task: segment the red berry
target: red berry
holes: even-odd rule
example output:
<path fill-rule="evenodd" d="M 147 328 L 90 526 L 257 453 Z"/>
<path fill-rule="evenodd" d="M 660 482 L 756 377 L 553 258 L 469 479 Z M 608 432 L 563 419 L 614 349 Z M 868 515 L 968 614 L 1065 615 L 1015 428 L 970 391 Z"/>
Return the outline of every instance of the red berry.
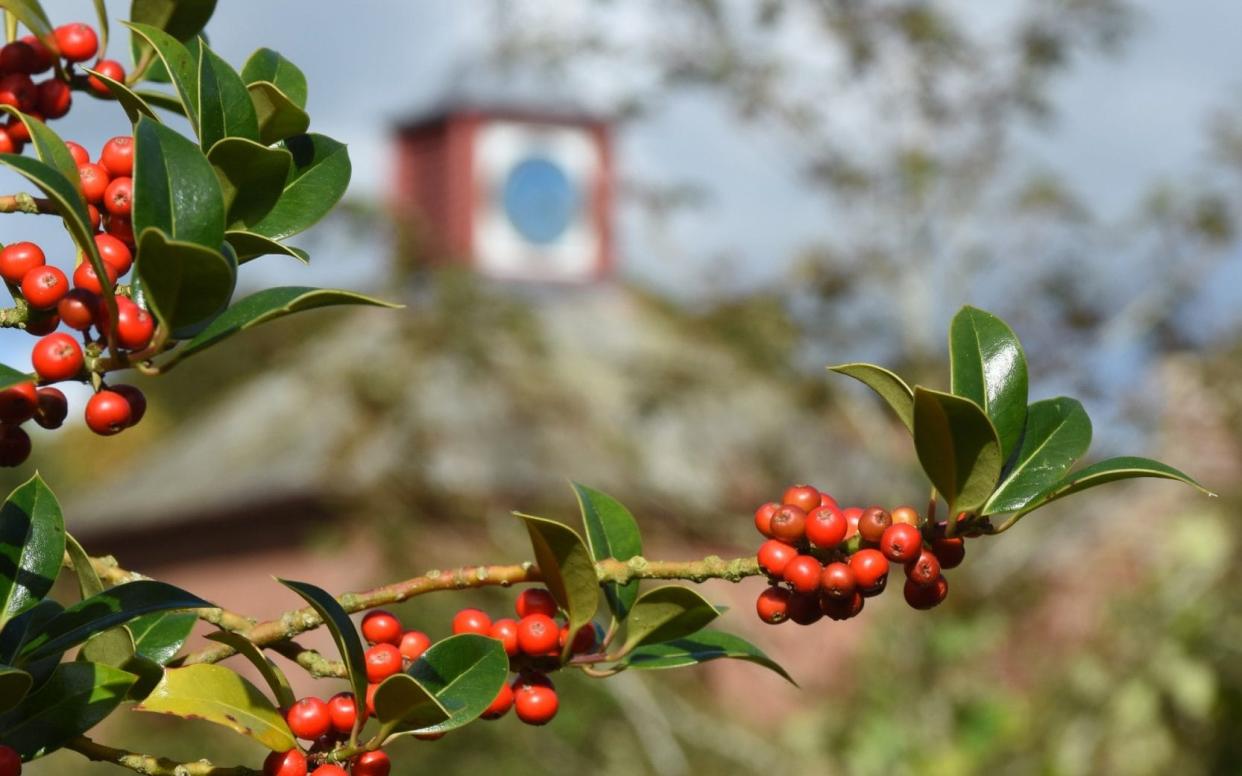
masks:
<path fill-rule="evenodd" d="M 293 734 L 298 738 L 308 741 L 313 741 L 328 733 L 331 727 L 331 719 L 328 706 L 324 701 L 316 697 L 306 697 L 296 702 L 286 713 L 286 721 Z"/>
<path fill-rule="evenodd" d="M 365 698 L 367 715 L 372 717 L 375 716 L 375 711 L 374 700 L 376 692 L 379 686 L 378 684 L 368 684 Z"/>
<path fill-rule="evenodd" d="M 361 631 L 363 636 L 369 644 L 386 643 L 396 645 L 401 643 L 403 632 L 400 621 L 392 614 L 383 610 L 374 610 L 367 613 L 361 621 Z"/>
<path fill-rule="evenodd" d="M 554 598 L 549 591 L 543 588 L 532 588 L 521 591 L 515 602 L 515 610 L 519 618 L 538 613 L 553 617 L 557 614 L 558 607 Z"/>
<path fill-rule="evenodd" d="M 12 117 L 6 122 L 5 127 L 9 135 L 14 141 L 22 143 L 29 142 L 31 139 L 29 129 L 25 123 L 16 117 Z M 32 109 L 25 111 L 27 116 L 42 120 L 42 116 L 36 111 Z"/>
<path fill-rule="evenodd" d="M 891 512 L 891 519 L 894 524 L 901 523 L 905 523 L 913 525 L 917 527 L 920 525 L 920 518 L 916 508 L 909 506 L 901 506 L 894 508 Z"/>
<path fill-rule="evenodd" d="M 35 371 L 42 380 L 50 382 L 72 378 L 79 374 L 84 365 L 84 357 L 80 346 L 72 336 L 66 333 L 54 333 L 41 338 L 35 345 L 32 351 L 32 361 Z"/>
<path fill-rule="evenodd" d="M 823 616 L 818 595 L 793 593 L 789 599 L 788 616 L 791 621 L 800 625 L 810 625 L 820 620 Z"/>
<path fill-rule="evenodd" d="M 431 645 L 431 640 L 425 633 L 417 631 L 407 631 L 402 635 L 399 646 L 399 649 L 404 659 L 411 661 L 417 660 Z"/>
<path fill-rule="evenodd" d="M 22 294 L 32 307 L 42 310 L 50 309 L 56 306 L 59 302 L 69 291 L 69 280 L 59 268 L 49 265 L 34 268 L 25 274 L 21 283 Z"/>
<path fill-rule="evenodd" d="M 17 40 L 9 43 L 0 48 L 0 72 L 9 73 L 21 73 L 30 74 L 35 73 L 38 62 L 36 53 L 32 46 L 22 40 Z"/>
<path fill-rule="evenodd" d="M 944 576 L 939 576 L 931 585 L 918 585 L 912 580 L 907 581 L 904 588 L 904 597 L 908 604 L 915 609 L 924 610 L 933 608 L 943 601 L 947 596 L 948 590 L 948 584 Z"/>
<path fill-rule="evenodd" d="M 132 424 L 132 411 L 129 403 L 125 397 L 119 393 L 111 390 L 101 390 L 93 395 L 87 402 L 85 416 L 88 427 L 97 434 L 105 436 L 115 434 Z M 308 741 L 319 736 L 305 736 Z"/>
<path fill-rule="evenodd" d="M 517 675 L 510 684 L 515 694 L 524 689 L 535 687 L 554 688 L 552 681 L 546 674 L 536 671 L 529 671 Z"/>
<path fill-rule="evenodd" d="M 472 633 L 486 636 L 490 634 L 491 621 L 488 615 L 480 610 L 471 608 L 459 611 L 452 620 L 452 634 Z"/>
<path fill-rule="evenodd" d="M 103 294 L 103 288 L 92 264 L 87 261 L 83 261 L 76 268 L 73 275 L 73 283 L 75 287 L 87 290 L 95 294 Z M 105 262 L 104 267 L 107 274 L 108 283 L 110 287 L 114 285 L 117 277 L 115 268 Z"/>
<path fill-rule="evenodd" d="M 307 776 L 307 761 L 305 755 L 299 750 L 295 748 L 284 752 L 271 752 L 265 760 L 263 768 L 264 776 Z"/>
<path fill-rule="evenodd" d="M 884 531 L 880 541 L 880 550 L 886 558 L 895 563 L 907 563 L 918 557 L 923 545 L 921 533 L 915 526 L 905 523 L 900 523 L 891 526 Z"/>
<path fill-rule="evenodd" d="M 402 667 L 402 657 L 398 648 L 390 643 L 379 643 L 366 650 L 365 659 L 367 678 L 370 683 L 379 683 L 390 676 L 400 672 Z"/>
<path fill-rule="evenodd" d="M 892 523 L 891 514 L 879 507 L 874 506 L 865 509 L 859 517 L 858 528 L 859 533 L 864 541 L 872 543 L 879 542 L 885 531 Z"/>
<path fill-rule="evenodd" d="M 144 394 L 135 386 L 123 384 L 110 385 L 110 390 L 122 396 L 130 406 L 130 419 L 128 423 L 128 428 L 137 425 L 145 414 L 147 404 Z"/>
<path fill-rule="evenodd" d="M 37 390 L 37 405 L 33 416 L 36 423 L 45 429 L 54 429 L 59 428 L 67 417 L 68 407 L 65 395 L 58 389 L 54 387 L 44 387 Z"/>
<path fill-rule="evenodd" d="M 31 242 L 16 242 L 5 246 L 0 252 L 0 276 L 9 283 L 20 284 L 25 275 L 33 268 L 46 265 L 46 259 L 42 250 L 35 244 Z"/>
<path fill-rule="evenodd" d="M 557 652 L 559 637 L 559 627 L 553 619 L 545 614 L 535 613 L 522 618 L 518 623 L 517 630 L 518 643 L 521 651 L 528 655 L 535 656 L 545 655 Z"/>
<path fill-rule="evenodd" d="M 17 425 L 0 425 L 0 466 L 11 467 L 20 465 L 28 458 L 31 451 L 31 442 L 27 433 Z"/>
<path fill-rule="evenodd" d="M 809 555 L 798 555 L 787 563 L 783 572 L 784 579 L 790 583 L 795 592 L 806 594 L 815 592 L 819 589 L 822 566 L 817 559 Z"/>
<path fill-rule="evenodd" d="M 935 554 L 930 549 L 923 549 L 917 558 L 905 564 L 905 572 L 908 579 L 916 584 L 925 586 L 933 584 L 941 576 L 941 566 Z"/>
<path fill-rule="evenodd" d="M 57 306 L 57 312 L 66 325 L 80 331 L 84 331 L 90 328 L 94 321 L 94 316 L 99 307 L 100 301 L 97 295 L 85 289 L 77 288 L 71 290 L 60 301 Z"/>
<path fill-rule="evenodd" d="M 849 507 L 842 510 L 847 522 L 847 530 L 845 538 L 847 541 L 858 534 L 858 529 L 859 521 L 864 510 L 859 507 Z"/>
<path fill-rule="evenodd" d="M 341 766 L 331 763 L 321 765 L 312 772 L 310 776 L 348 776 L 347 772 Z"/>
<path fill-rule="evenodd" d="M 108 140 L 103 146 L 100 156 L 100 163 L 110 175 L 115 177 L 132 176 L 134 156 L 134 139 L 130 136 L 117 136 Z"/>
<path fill-rule="evenodd" d="M 852 598 L 856 590 L 857 586 L 855 575 L 850 566 L 845 563 L 838 561 L 826 565 L 820 577 L 820 587 L 825 597 L 841 600 L 848 600 Z"/>
<path fill-rule="evenodd" d="M 78 170 L 83 194 L 88 202 L 98 204 L 102 202 L 108 185 L 110 181 L 110 177 L 105 169 L 100 164 L 86 163 L 78 165 Z"/>
<path fill-rule="evenodd" d="M 795 547 L 775 539 L 771 539 L 763 543 L 758 550 L 757 557 L 760 567 L 768 574 L 775 577 L 782 577 L 786 564 L 799 554 Z"/>
<path fill-rule="evenodd" d="M 786 587 L 772 586 L 764 590 L 759 596 L 756 602 L 757 614 L 762 621 L 769 624 L 779 624 L 788 619 L 788 609 L 791 593 Z"/>
<path fill-rule="evenodd" d="M 889 567 L 888 560 L 878 551 L 874 549 L 862 549 L 852 555 L 849 560 L 849 567 L 853 571 L 858 589 L 864 596 L 873 596 L 882 592 L 886 584 Z"/>
<path fill-rule="evenodd" d="M 0 126 L 0 153 L 21 153 L 21 143 L 15 140 L 8 132 L 7 128 Z"/>
<path fill-rule="evenodd" d="M 383 751 L 375 750 L 364 753 L 354 760 L 350 768 L 351 776 L 390 776 L 391 763 L 387 755 Z"/>
<path fill-rule="evenodd" d="M 593 623 L 587 623 L 579 627 L 574 636 L 570 648 L 571 654 L 585 654 L 590 652 L 595 648 L 597 641 L 597 634 Z M 568 627 L 564 626 L 559 629 L 558 646 L 564 648 L 569 637 Z"/>
<path fill-rule="evenodd" d="M 865 602 L 863 596 L 856 591 L 850 597 L 842 599 L 823 597 L 820 600 L 821 609 L 824 615 L 835 621 L 845 620 L 856 616 L 862 611 Z"/>
<path fill-rule="evenodd" d="M 496 697 L 482 715 L 482 719 L 493 720 L 499 719 L 507 713 L 514 703 L 514 693 L 511 687 L 507 684 L 503 684 Z"/>
<path fill-rule="evenodd" d="M 951 538 L 939 537 L 933 540 L 932 549 L 936 556 L 942 569 L 950 569 L 955 568 L 963 562 L 965 554 L 964 538 L 958 537 Z"/>
<path fill-rule="evenodd" d="M 93 204 L 88 204 L 87 207 L 92 232 L 99 232 L 102 220 L 102 217 L 98 208 Z"/>
<path fill-rule="evenodd" d="M 38 90 L 30 76 L 23 73 L 11 73 L 0 78 L 0 104 L 6 104 L 17 108 L 25 113 L 30 114 L 37 109 Z M 26 132 L 24 125 L 18 117 L 13 117 L 9 121 L 10 125 L 14 123 L 21 124 L 22 128 L 21 132 Z M 21 140 L 29 140 L 28 133 Z"/>
<path fill-rule="evenodd" d="M 517 716 L 524 722 L 531 725 L 542 725 L 548 723 L 556 715 L 559 703 L 555 690 L 550 687 L 528 686 L 518 690 L 515 694 L 514 705 Z"/>
<path fill-rule="evenodd" d="M 94 238 L 101 258 L 105 264 L 115 270 L 117 277 L 123 276 L 131 268 L 133 261 L 132 252 L 123 239 L 111 234 L 97 234 Z"/>
<path fill-rule="evenodd" d="M 65 145 L 74 161 L 78 165 L 86 164 L 90 162 L 89 154 L 85 148 L 79 144 L 73 141 L 65 141 Z"/>
<path fill-rule="evenodd" d="M 34 74 L 41 73 L 51 69 L 54 63 L 54 57 L 51 51 L 47 47 L 39 38 L 32 34 L 20 37 L 20 41 L 30 46 L 35 55 L 33 68 L 29 73 Z"/>
<path fill-rule="evenodd" d="M 506 653 L 511 656 L 518 654 L 520 650 L 518 635 L 518 621 L 508 618 L 503 618 L 495 621 L 492 625 L 489 633 L 490 637 L 500 641 L 504 646 Z"/>
<path fill-rule="evenodd" d="M 357 709 L 354 695 L 349 692 L 341 692 L 331 697 L 328 702 L 328 710 L 332 728 L 339 734 L 347 734 L 351 732 L 357 718 Z"/>
<path fill-rule="evenodd" d="M 105 209 L 112 215 L 123 216 L 129 216 L 131 211 L 132 189 L 132 179 L 128 177 L 118 177 L 111 180 L 105 191 L 103 201 Z"/>
<path fill-rule="evenodd" d="M 82 23 L 71 23 L 57 27 L 54 31 L 55 41 L 62 57 L 69 62 L 83 62 L 95 56 L 98 50 L 98 39 L 94 30 L 89 25 Z"/>
<path fill-rule="evenodd" d="M 119 83 L 124 83 L 126 75 L 123 65 L 115 60 L 102 59 L 97 61 L 91 69 Z M 107 84 L 95 75 L 88 75 L 87 84 L 91 91 L 102 97 L 109 97 L 112 93 Z"/>
<path fill-rule="evenodd" d="M 56 119 L 64 116 L 69 112 L 72 101 L 71 87 L 54 77 L 37 84 L 37 101 L 38 109 L 48 119 Z"/>
<path fill-rule="evenodd" d="M 107 233 L 125 243 L 127 248 L 131 248 L 131 254 L 134 243 L 134 237 L 131 218 L 116 216 L 109 216 L 106 227 Z"/>
<path fill-rule="evenodd" d="M 821 495 L 818 489 L 808 485 L 795 485 L 788 488 L 783 495 L 781 504 L 796 507 L 804 512 L 808 512 L 821 505 Z"/>
<path fill-rule="evenodd" d="M 812 544 L 823 549 L 832 549 L 839 545 L 845 538 L 848 527 L 847 522 L 842 511 L 834 505 L 819 506 L 809 514 L 806 523 L 805 534 Z"/>
<path fill-rule="evenodd" d="M 772 538 L 771 527 L 771 520 L 774 513 L 779 509 L 781 505 L 775 502 L 769 502 L 762 505 L 755 511 L 754 518 L 755 527 L 765 537 Z"/>
<path fill-rule="evenodd" d="M 15 425 L 21 424 L 33 417 L 38 407 L 38 394 L 33 382 L 24 382 L 0 391 L 0 423 Z"/>
<path fill-rule="evenodd" d="M 791 544 L 801 541 L 805 536 L 806 514 L 800 507 L 789 505 L 784 505 L 774 512 L 770 524 L 770 529 L 774 538 Z"/>
<path fill-rule="evenodd" d="M 41 336 L 49 334 L 55 331 L 59 326 L 60 321 L 59 316 L 54 314 L 48 315 L 44 315 L 27 321 L 25 328 L 26 332 L 35 336 Z"/>

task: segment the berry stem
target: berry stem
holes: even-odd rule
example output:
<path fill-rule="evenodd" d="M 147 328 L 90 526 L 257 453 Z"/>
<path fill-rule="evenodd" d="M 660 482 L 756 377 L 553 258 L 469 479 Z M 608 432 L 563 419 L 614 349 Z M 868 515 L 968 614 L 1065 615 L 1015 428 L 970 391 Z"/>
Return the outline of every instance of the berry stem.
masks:
<path fill-rule="evenodd" d="M 115 748 L 98 743 L 84 736 L 80 736 L 66 743 L 65 747 L 82 755 L 91 761 L 111 763 L 148 776 L 262 776 L 262 771 L 240 766 L 228 767 L 215 765 L 205 760 L 184 763 L 148 755 Z"/>

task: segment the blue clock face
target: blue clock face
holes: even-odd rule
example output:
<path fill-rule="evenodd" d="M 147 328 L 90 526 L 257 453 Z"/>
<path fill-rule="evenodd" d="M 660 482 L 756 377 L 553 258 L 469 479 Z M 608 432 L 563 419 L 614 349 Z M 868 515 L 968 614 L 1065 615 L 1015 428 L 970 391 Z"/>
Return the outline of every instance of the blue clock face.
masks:
<path fill-rule="evenodd" d="M 504 183 L 502 195 L 503 208 L 514 228 L 527 240 L 536 244 L 549 244 L 558 240 L 568 229 L 576 216 L 580 200 L 577 188 L 559 165 L 545 157 L 531 156 L 517 163 L 510 171 Z"/>

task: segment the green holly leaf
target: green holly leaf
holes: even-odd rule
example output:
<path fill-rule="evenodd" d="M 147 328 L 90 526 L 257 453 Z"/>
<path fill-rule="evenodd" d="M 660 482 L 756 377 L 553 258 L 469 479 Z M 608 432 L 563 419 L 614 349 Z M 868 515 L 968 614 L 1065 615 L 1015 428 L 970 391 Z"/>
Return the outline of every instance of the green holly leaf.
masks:
<path fill-rule="evenodd" d="M 509 660 L 502 644 L 498 640 L 474 634 L 460 634 L 440 641 L 430 647 L 406 672 L 423 689 L 430 694 L 449 716 L 443 721 L 410 732 L 438 733 L 456 729 L 477 719 L 495 699 L 508 678 Z M 434 710 L 424 706 L 421 713 L 435 714 Z M 406 686 L 405 691 L 413 694 L 412 688 Z"/>
<path fill-rule="evenodd" d="M 1026 422 L 1028 385 L 1027 362 L 1018 338 L 1009 326 L 996 316 L 974 307 L 965 306 L 955 315 L 950 326 L 949 343 L 951 366 L 951 393 L 971 400 L 983 409 L 996 431 L 1000 445 L 1002 462 L 1007 461 L 1019 442 Z"/>
<path fill-rule="evenodd" d="M 642 553 L 641 537 L 637 523 L 632 515 L 623 505 L 603 492 L 575 483 L 571 483 L 578 500 L 586 530 L 586 537 L 593 560 L 599 561 L 609 558 L 626 561 Z M 624 621 L 638 596 L 639 590 L 638 579 L 622 585 L 611 581 L 603 585 L 606 600 L 615 618 L 619 621 Z"/>
<path fill-rule="evenodd" d="M 1104 484 L 1120 480 L 1138 478 L 1155 478 L 1175 480 L 1191 486 L 1208 496 L 1216 495 L 1185 473 L 1164 463 L 1143 457 L 1123 456 L 1104 460 L 1067 475 L 1059 482 L 1050 488 L 1011 518 L 1016 520 L 1040 507 L 1075 493 Z"/>
<path fill-rule="evenodd" d="M 136 21 L 124 23 L 134 34 L 134 43 L 144 49 L 135 55 L 135 62 L 141 62 L 147 48 L 153 49 L 179 96 L 181 104 L 196 131 L 198 127 L 198 51 L 193 51 L 175 37 L 156 26 Z"/>
<path fill-rule="evenodd" d="M 241 634 L 225 631 L 219 631 L 206 635 L 208 639 L 228 645 L 248 660 L 258 671 L 271 690 L 279 708 L 288 709 L 297 701 L 288 679 L 281 669 L 272 661 L 252 642 Z"/>
<path fill-rule="evenodd" d="M 66 551 L 70 558 L 79 583 L 79 592 L 82 599 L 88 598 L 104 591 L 104 587 L 86 552 L 72 535 L 65 533 Z"/>
<path fill-rule="evenodd" d="M 913 432 L 914 420 L 914 394 L 910 387 L 897 375 L 891 371 L 877 365 L 859 362 L 842 364 L 828 367 L 829 370 L 852 377 L 866 385 L 887 402 L 907 428 Z"/>
<path fill-rule="evenodd" d="M 37 604 L 49 593 L 59 573 L 65 550 L 65 531 L 62 513 L 54 495 L 39 475 L 35 475 L 11 492 L 0 508 L 0 626 Z"/>
<path fill-rule="evenodd" d="M 346 146 L 324 135 L 310 134 L 287 138 L 283 145 L 293 154 L 293 164 L 278 202 L 262 220 L 250 227 L 250 231 L 278 240 L 284 239 L 307 229 L 326 215 L 342 197 L 348 185 L 351 168 Z"/>
<path fill-rule="evenodd" d="M 703 630 L 694 634 L 674 640 L 640 646 L 624 657 L 620 664 L 635 669 L 665 669 L 695 665 L 723 658 L 748 661 L 772 670 L 796 686 L 795 682 L 783 668 L 760 650 L 742 638 L 721 631 Z"/>
<path fill-rule="evenodd" d="M 125 698 L 136 679 L 134 675 L 110 666 L 85 662 L 71 662 L 58 665 L 48 680 L 11 710 L 0 716 L 0 740 L 17 751 L 24 760 L 34 759 L 55 750 L 71 739 L 88 731 L 111 713 Z"/>
<path fill-rule="evenodd" d="M 243 67 L 241 75 L 246 84 L 261 82 L 269 82 L 299 108 L 305 109 L 308 91 L 306 78 L 300 69 L 290 61 L 275 51 L 267 48 L 260 48 L 252 54 Z"/>
<path fill-rule="evenodd" d="M 285 149 L 268 147 L 252 140 L 236 137 L 219 140 L 208 152 L 208 159 L 214 168 L 220 183 L 226 214 L 225 222 L 230 229 L 241 229 L 262 219 L 274 207 L 281 196 L 292 164 L 292 155 Z"/>
<path fill-rule="evenodd" d="M 226 239 L 238 254 L 238 262 L 242 264 L 255 258 L 265 255 L 286 255 L 296 259 L 304 264 L 309 263 L 309 255 L 306 251 L 255 233 L 242 230 L 231 230 L 226 232 Z"/>
<path fill-rule="evenodd" d="M 384 740 L 396 729 L 416 730 L 440 724 L 450 719 L 451 715 L 437 699 L 434 694 L 410 675 L 402 673 L 388 677 L 376 689 L 373 701 L 376 716 L 381 726 L 379 739 Z"/>
<path fill-rule="evenodd" d="M 1002 466 L 1000 447 L 996 432 L 987 416 L 979 406 L 970 399 L 917 386 L 914 390 L 914 440 L 919 461 L 931 482 L 948 503 L 950 515 L 963 511 L 976 511 L 985 503 L 997 484 Z"/>
<path fill-rule="evenodd" d="M 1090 419 L 1080 403 L 1072 398 L 1060 397 L 1032 403 L 1028 409 L 1026 427 L 1013 466 L 980 511 L 984 515 L 1017 510 L 1026 506 L 1060 480 L 1078 458 L 1085 454 L 1090 444 L 1092 429 Z"/>
<path fill-rule="evenodd" d="M 161 666 L 166 665 L 174 658 L 189 636 L 197 620 L 196 615 L 174 612 L 158 612 L 131 620 L 128 626 L 134 638 L 136 653 Z"/>
<path fill-rule="evenodd" d="M 227 137 L 237 137 L 257 142 L 259 135 L 258 117 L 246 86 L 239 74 L 225 61 L 200 40 L 197 77 L 199 92 L 197 133 L 204 151 L 210 149 L 218 142 Z"/>
<path fill-rule="evenodd" d="M 23 699 L 31 688 L 33 679 L 29 673 L 7 665 L 0 664 L 0 713 L 6 712 Z"/>
<path fill-rule="evenodd" d="M 599 581 L 590 552 L 578 534 L 566 525 L 546 519 L 517 513 L 517 517 L 525 522 L 532 545 L 534 557 L 546 586 L 557 603 L 568 615 L 568 632 L 576 634 L 580 627 L 591 621 L 598 607 L 599 597 Z M 565 647 L 565 657 L 571 645 L 568 641 Z"/>
<path fill-rule="evenodd" d="M 193 143 L 178 133 L 148 118 L 141 118 L 135 128 L 133 227 L 135 234 L 140 236 L 150 228 L 158 229 L 171 240 L 193 243 L 213 250 L 218 248 L 224 239 L 225 213 L 222 190 L 213 167 L 201 150 Z"/>
<path fill-rule="evenodd" d="M 247 89 L 255 109 L 258 119 L 261 142 L 269 145 L 286 139 L 303 135 L 309 128 L 310 118 L 306 111 L 274 84 L 266 81 L 258 81 L 247 84 Z"/>
<path fill-rule="evenodd" d="M 117 101 L 125 112 L 131 124 L 135 124 L 144 116 L 158 122 L 160 121 L 153 109 L 143 97 L 123 83 L 95 70 L 83 68 L 88 75 L 93 76 L 107 87 L 113 99 Z M 106 100 L 106 97 L 101 97 L 92 90 L 87 92 L 98 99 Z"/>
<path fill-rule="evenodd" d="M 69 181 L 74 184 L 80 195 L 80 177 L 76 164 L 66 145 L 64 140 L 39 119 L 24 113 L 11 106 L 3 105 L 0 110 L 21 121 L 25 126 L 31 138 L 30 142 L 38 158 L 58 171 Z"/>
<path fill-rule="evenodd" d="M 634 604 L 626 623 L 626 638 L 621 653 L 626 653 L 643 644 L 663 642 L 682 638 L 697 632 L 719 616 L 718 610 L 695 591 L 683 586 L 669 585 L 655 588 L 641 595 Z"/>
<path fill-rule="evenodd" d="M 230 301 L 236 283 L 237 267 L 231 247 L 224 243 L 221 251 L 190 242 L 172 240 L 160 229 L 152 227 L 139 234 L 135 274 L 142 287 L 146 304 L 156 317 L 171 329 L 174 337 L 180 339 L 194 336 L 213 320 Z"/>

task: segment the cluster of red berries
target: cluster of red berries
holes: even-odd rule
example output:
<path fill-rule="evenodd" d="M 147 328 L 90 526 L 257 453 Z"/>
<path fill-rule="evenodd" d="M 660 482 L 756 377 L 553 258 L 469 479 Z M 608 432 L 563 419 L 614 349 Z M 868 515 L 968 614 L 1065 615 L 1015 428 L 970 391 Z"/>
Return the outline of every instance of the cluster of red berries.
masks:
<path fill-rule="evenodd" d="M 758 562 L 772 584 L 760 594 L 756 606 L 760 619 L 773 625 L 789 620 L 806 626 L 826 616 L 834 620 L 848 619 L 860 614 L 866 598 L 880 594 L 886 588 L 890 564 L 900 564 L 905 572 L 904 599 L 915 609 L 930 609 L 944 600 L 949 588 L 941 571 L 959 566 L 966 553 L 962 537 L 946 537 L 943 524 L 925 525 L 915 508 L 901 505 L 890 512 L 878 507 L 842 507 L 829 495 L 807 484 L 788 487 L 780 501 L 763 504 L 755 513 L 755 526 L 767 539 L 758 549 Z"/>
<path fill-rule="evenodd" d="M 503 644 L 515 677 L 504 685 L 481 718 L 491 720 L 500 719 L 513 709 L 520 720 L 530 725 L 545 725 L 558 713 L 559 701 L 548 672 L 560 667 L 560 656 L 569 636 L 568 627 L 556 619 L 559 610 L 550 592 L 541 588 L 522 591 L 515 602 L 516 618 L 491 619 L 484 611 L 471 608 L 458 611 L 452 621 L 452 635 L 471 633 L 496 639 Z M 406 669 L 433 644 L 425 632 L 405 629 L 396 616 L 380 609 L 369 612 L 361 622 L 361 634 L 370 646 L 364 654 L 368 686 L 365 708 L 360 711 L 353 693 L 341 692 L 326 701 L 316 697 L 301 698 L 286 713 L 286 720 L 295 737 L 312 743 L 311 752 L 327 752 L 348 737 L 359 715 L 374 716 L 374 696 L 380 682 Z M 308 760 L 303 752 L 297 749 L 269 754 L 264 766 L 265 776 L 307 776 Z M 352 776 L 387 776 L 391 765 L 388 756 L 378 749 L 359 756 L 348 764 Z M 596 648 L 598 635 L 593 624 L 583 625 L 573 637 L 572 654 L 588 653 Z M 312 776 L 341 776 L 347 772 L 341 766 L 325 763 L 312 772 Z M 425 740 L 439 739 L 443 732 L 416 735 Z"/>
<path fill-rule="evenodd" d="M 22 763 L 20 757 L 16 751 L 10 747 L 4 745 L 0 745 L 0 776 L 20 776 L 22 769 Z"/>
<path fill-rule="evenodd" d="M 68 113 L 72 105 L 71 65 L 89 61 L 97 55 L 99 46 L 98 36 L 92 27 L 83 23 L 69 23 L 55 29 L 54 36 L 57 49 L 66 66 L 65 71 L 69 80 L 63 80 L 55 75 L 36 83 L 31 77 L 52 70 L 55 63 L 55 54 L 34 35 L 27 35 L 0 48 L 0 105 L 11 105 L 24 113 L 44 121 L 61 118 Z M 21 153 L 24 144 L 31 139 L 27 128 L 18 117 L 10 117 L 0 128 L 0 153 Z M 117 81 L 125 80 L 124 67 L 114 60 L 100 59 L 89 68 Z M 106 84 L 94 76 L 85 78 L 86 88 L 103 98 L 112 94 Z"/>

